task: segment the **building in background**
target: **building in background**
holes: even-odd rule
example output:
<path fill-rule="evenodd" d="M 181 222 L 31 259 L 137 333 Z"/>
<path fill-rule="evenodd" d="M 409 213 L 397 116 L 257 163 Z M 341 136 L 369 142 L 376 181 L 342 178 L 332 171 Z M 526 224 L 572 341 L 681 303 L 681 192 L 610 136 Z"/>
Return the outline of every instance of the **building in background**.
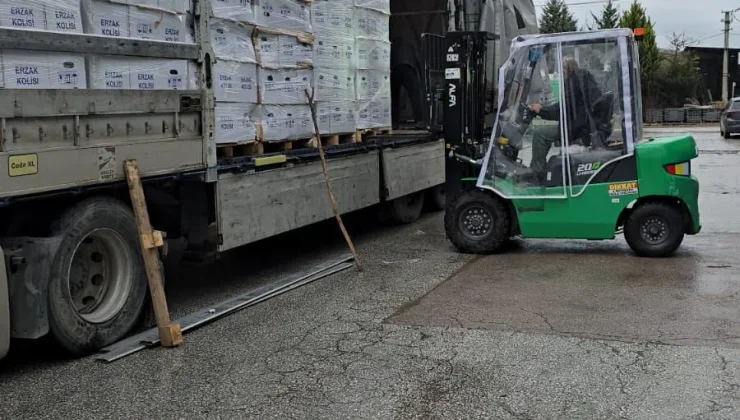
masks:
<path fill-rule="evenodd" d="M 724 49 L 719 47 L 688 47 L 683 51 L 693 54 L 698 60 L 699 69 L 703 79 L 704 91 L 704 95 L 708 100 L 715 101 L 720 101 L 722 98 L 722 69 Z M 739 86 L 735 88 L 735 92 L 732 91 L 734 82 L 740 84 L 740 78 L 738 60 L 740 49 L 729 49 L 729 66 L 728 97 L 733 97 L 737 94 L 740 94 Z"/>

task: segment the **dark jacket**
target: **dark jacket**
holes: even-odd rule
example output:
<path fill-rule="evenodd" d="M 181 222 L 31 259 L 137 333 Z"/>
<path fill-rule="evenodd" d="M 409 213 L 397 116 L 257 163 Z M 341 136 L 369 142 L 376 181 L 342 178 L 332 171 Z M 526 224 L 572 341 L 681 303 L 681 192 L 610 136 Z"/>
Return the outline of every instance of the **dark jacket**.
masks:
<path fill-rule="evenodd" d="M 568 107 L 566 114 L 571 141 L 591 133 L 592 129 L 591 110 L 593 105 L 602 94 L 595 79 L 591 73 L 584 69 L 578 68 L 572 76 L 568 77 L 564 85 L 565 89 L 563 93 Z M 554 104 L 542 107 L 541 111 L 539 115 L 544 119 L 549 120 L 560 120 L 560 102 Z"/>

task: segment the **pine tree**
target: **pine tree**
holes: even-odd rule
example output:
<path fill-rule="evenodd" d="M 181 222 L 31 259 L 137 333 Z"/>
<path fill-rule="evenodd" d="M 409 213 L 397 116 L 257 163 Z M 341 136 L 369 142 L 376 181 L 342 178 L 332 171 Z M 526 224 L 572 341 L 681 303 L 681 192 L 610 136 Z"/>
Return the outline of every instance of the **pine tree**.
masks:
<path fill-rule="evenodd" d="M 617 28 L 620 23 L 620 15 L 618 10 L 616 6 L 614 5 L 612 0 L 609 0 L 602 10 L 600 17 L 598 17 L 592 13 L 591 14 L 594 20 L 594 26 L 589 26 L 589 30 L 600 29 L 608 29 Z"/>
<path fill-rule="evenodd" d="M 551 33 L 572 32 L 577 31 L 577 21 L 575 18 L 570 12 L 567 5 L 563 0 L 548 0 L 544 7 L 541 19 L 540 20 L 540 33 Z"/>
<path fill-rule="evenodd" d="M 624 12 L 620 20 L 620 27 L 633 29 L 638 28 L 644 28 L 645 32 L 639 44 L 639 49 L 642 85 L 644 93 L 652 92 L 652 87 L 655 80 L 655 75 L 660 65 L 661 55 L 656 40 L 656 35 L 654 29 L 654 24 L 648 16 L 645 7 L 641 4 L 639 0 L 634 0 L 627 11 Z"/>

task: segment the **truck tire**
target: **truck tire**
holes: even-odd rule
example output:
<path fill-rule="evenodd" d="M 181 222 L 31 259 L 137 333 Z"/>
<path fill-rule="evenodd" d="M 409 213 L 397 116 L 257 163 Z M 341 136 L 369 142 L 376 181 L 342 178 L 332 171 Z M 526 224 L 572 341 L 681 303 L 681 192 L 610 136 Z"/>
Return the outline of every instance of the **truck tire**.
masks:
<path fill-rule="evenodd" d="M 625 223 L 624 232 L 625 239 L 632 250 L 638 255 L 644 257 L 658 258 L 671 256 L 678 248 L 682 242 L 685 235 L 685 227 L 683 220 L 682 213 L 674 206 L 662 203 L 647 203 L 636 208 L 630 215 Z"/>
<path fill-rule="evenodd" d="M 430 207 L 431 208 L 436 211 L 440 211 L 445 209 L 445 186 L 446 185 L 442 184 L 427 190 L 427 202 Z"/>
<path fill-rule="evenodd" d="M 476 254 L 486 254 L 493 253 L 499 250 L 508 237 L 510 221 L 509 214 L 500 199 L 492 194 L 477 189 L 464 192 L 457 196 L 456 200 L 447 203 L 444 221 L 446 234 L 455 247 L 463 253 Z"/>
<path fill-rule="evenodd" d="M 66 211 L 52 227 L 54 234 L 61 236 L 62 240 L 50 273 L 48 295 L 50 329 L 53 336 L 64 348 L 74 355 L 87 355 L 121 339 L 134 328 L 142 316 L 147 295 L 147 279 L 140 247 L 137 227 L 133 212 L 120 201 L 105 197 L 97 197 L 83 201 Z"/>
<path fill-rule="evenodd" d="M 420 218 L 423 209 L 424 201 L 424 192 L 422 191 L 397 198 L 391 201 L 389 205 L 389 215 L 392 222 L 398 224 L 409 224 L 414 222 Z"/>

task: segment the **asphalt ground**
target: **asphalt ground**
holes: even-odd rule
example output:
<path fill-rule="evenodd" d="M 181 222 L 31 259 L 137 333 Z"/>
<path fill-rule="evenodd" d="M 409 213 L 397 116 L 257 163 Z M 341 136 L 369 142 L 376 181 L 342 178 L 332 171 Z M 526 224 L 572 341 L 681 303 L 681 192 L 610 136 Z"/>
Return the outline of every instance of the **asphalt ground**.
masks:
<path fill-rule="evenodd" d="M 350 270 L 290 292 L 185 335 L 185 345 L 175 349 L 149 349 L 108 365 L 87 358 L 72 360 L 61 357 L 50 342 L 17 343 L 9 358 L 0 365 L 0 419 L 158 419 L 329 418 L 408 419 L 412 418 L 581 419 L 737 419 L 740 415 L 740 221 L 737 216 L 740 208 L 740 139 L 723 140 L 715 127 L 646 129 L 646 135 L 693 132 L 702 152 L 693 169 L 701 181 L 702 233 L 686 239 L 679 253 L 672 259 L 651 260 L 634 257 L 622 238 L 605 242 L 559 241 L 520 241 L 502 255 L 475 257 L 456 253 L 444 236 L 441 213 L 428 213 L 416 224 L 392 229 L 367 222 L 368 212 L 347 218 L 365 268 L 363 274 Z M 186 268 L 166 285 L 174 318 L 345 253 L 337 227 L 330 221 L 239 250 L 210 265 Z"/>

